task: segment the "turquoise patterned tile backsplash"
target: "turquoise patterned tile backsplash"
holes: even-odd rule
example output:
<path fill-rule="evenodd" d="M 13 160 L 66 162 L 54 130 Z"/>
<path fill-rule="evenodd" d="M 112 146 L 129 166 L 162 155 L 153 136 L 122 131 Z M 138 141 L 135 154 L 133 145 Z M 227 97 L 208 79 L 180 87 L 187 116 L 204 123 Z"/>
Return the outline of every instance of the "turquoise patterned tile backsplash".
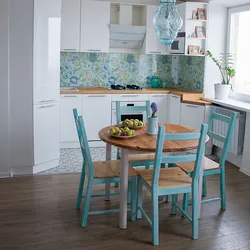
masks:
<path fill-rule="evenodd" d="M 106 54 L 102 53 L 75 53 L 61 52 L 61 86 L 101 87 L 108 87 L 112 84 L 118 84 L 122 85 L 133 84 L 139 84 L 143 87 L 149 87 L 147 84 L 146 78 L 153 75 L 155 72 L 167 85 L 162 87 L 180 88 L 199 92 L 203 92 L 204 80 L 204 71 L 205 61 L 204 57 L 184 56 L 149 55 L 141 54 L 128 54 L 110 53 Z"/>

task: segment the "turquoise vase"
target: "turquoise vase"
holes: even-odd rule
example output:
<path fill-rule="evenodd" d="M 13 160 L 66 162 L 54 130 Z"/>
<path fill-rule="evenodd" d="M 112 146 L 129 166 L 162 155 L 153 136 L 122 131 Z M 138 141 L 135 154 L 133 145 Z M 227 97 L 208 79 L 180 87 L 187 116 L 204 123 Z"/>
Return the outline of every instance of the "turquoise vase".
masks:
<path fill-rule="evenodd" d="M 158 117 L 148 117 L 148 121 L 146 133 L 150 135 L 157 135 L 158 133 Z"/>

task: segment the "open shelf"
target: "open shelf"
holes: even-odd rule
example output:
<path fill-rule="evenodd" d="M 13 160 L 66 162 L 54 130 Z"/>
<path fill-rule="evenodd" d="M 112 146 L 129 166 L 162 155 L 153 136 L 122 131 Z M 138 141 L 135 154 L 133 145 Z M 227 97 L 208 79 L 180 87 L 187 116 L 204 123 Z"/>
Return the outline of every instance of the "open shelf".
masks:
<path fill-rule="evenodd" d="M 186 39 L 195 39 L 202 40 L 206 40 L 206 38 L 192 37 L 186 37 Z"/>
<path fill-rule="evenodd" d="M 189 21 L 198 22 L 207 22 L 207 20 L 203 20 L 197 19 L 188 18 L 185 20 Z"/>

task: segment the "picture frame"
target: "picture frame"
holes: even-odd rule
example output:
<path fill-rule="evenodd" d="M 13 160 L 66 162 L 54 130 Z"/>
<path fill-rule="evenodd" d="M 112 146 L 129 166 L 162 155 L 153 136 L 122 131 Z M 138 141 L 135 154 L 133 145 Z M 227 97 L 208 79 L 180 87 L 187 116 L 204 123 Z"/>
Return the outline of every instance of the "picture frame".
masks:
<path fill-rule="evenodd" d="M 197 20 L 198 18 L 198 14 L 197 10 L 193 10 L 192 14 L 192 18 L 193 20 Z"/>
<path fill-rule="evenodd" d="M 197 10 L 197 14 L 198 20 L 207 20 L 206 9 L 204 8 L 198 8 Z"/>
<path fill-rule="evenodd" d="M 200 54 L 200 46 L 190 45 L 188 47 L 188 54 L 192 55 L 196 55 Z"/>
<path fill-rule="evenodd" d="M 203 26 L 195 26 L 195 34 L 197 38 L 206 38 L 206 34 L 205 27 Z"/>

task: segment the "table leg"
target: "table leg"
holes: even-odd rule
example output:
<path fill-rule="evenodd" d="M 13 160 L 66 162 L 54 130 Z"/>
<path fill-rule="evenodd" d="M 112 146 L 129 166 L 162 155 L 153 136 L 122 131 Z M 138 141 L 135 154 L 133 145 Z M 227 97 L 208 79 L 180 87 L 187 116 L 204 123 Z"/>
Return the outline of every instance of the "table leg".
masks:
<path fill-rule="evenodd" d="M 122 229 L 126 229 L 127 227 L 127 202 L 128 184 L 128 150 L 126 149 L 122 149 L 121 147 L 121 159 L 120 182 L 120 203 L 119 222 L 119 227 Z"/>
<path fill-rule="evenodd" d="M 106 161 L 112 160 L 111 159 L 111 152 L 112 146 L 110 144 L 106 144 Z M 110 183 L 106 183 L 105 186 L 105 194 L 110 194 Z M 105 200 L 108 201 L 110 200 L 110 196 L 105 196 Z"/>

